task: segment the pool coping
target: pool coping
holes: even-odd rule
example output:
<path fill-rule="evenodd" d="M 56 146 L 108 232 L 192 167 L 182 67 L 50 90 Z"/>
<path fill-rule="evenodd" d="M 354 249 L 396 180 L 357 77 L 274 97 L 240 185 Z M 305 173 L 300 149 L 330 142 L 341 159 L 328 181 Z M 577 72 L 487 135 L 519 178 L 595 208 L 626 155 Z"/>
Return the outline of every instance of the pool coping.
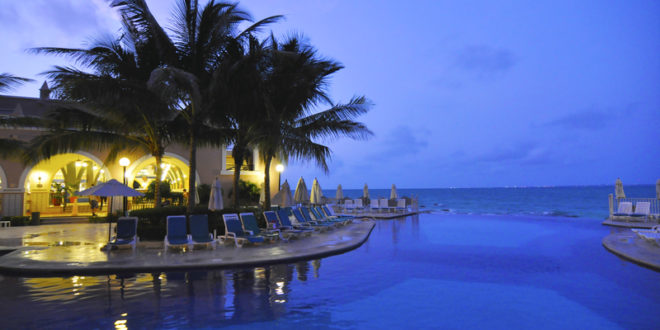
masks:
<path fill-rule="evenodd" d="M 254 246 L 239 248 L 232 246 L 218 246 L 215 250 L 195 251 L 184 252 L 184 257 L 174 258 L 170 264 L 147 265 L 142 264 L 114 265 L 109 261 L 104 261 L 84 263 L 65 261 L 42 261 L 32 260 L 22 256 L 23 251 L 45 249 L 30 247 L 20 247 L 9 253 L 0 256 L 0 273 L 11 275 L 48 277 L 82 275 L 98 275 L 132 273 L 143 273 L 213 269 L 229 269 L 257 267 L 310 260 L 342 254 L 362 246 L 367 240 L 375 226 L 375 222 L 368 220 L 358 222 L 323 233 L 315 234 L 316 240 L 322 243 L 314 246 L 304 246 L 305 237 L 291 243 L 281 242 L 259 246 Z M 227 252 L 247 254 L 276 248 L 284 244 L 296 244 L 303 245 L 296 253 L 283 254 L 282 256 L 266 258 L 258 255 L 250 259 L 235 260 L 227 262 L 215 258 L 214 261 L 201 261 L 193 263 L 180 264 L 181 259 L 196 253 L 212 256 Z M 351 239 L 332 245 L 337 236 L 345 233 Z M 168 251 L 163 251 L 163 258 L 167 259 Z M 133 252 L 127 251 L 122 253 L 130 254 Z"/>
<path fill-rule="evenodd" d="M 626 260 L 655 271 L 660 272 L 660 247 L 653 244 L 639 237 L 635 233 L 630 230 L 610 234 L 602 239 L 602 244 L 605 249 L 617 256 Z"/>

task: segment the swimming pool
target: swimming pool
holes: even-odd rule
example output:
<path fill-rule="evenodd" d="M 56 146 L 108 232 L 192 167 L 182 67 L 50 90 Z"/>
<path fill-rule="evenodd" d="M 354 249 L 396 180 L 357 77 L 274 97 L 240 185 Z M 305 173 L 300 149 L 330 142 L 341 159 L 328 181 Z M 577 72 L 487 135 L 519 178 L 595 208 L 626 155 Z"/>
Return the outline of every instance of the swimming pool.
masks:
<path fill-rule="evenodd" d="M 0 303 L 4 317 L 3 328 L 69 327 L 92 328 L 199 328 L 203 327 L 328 328 L 656 328 L 660 321 L 660 274 L 622 260 L 607 252 L 601 245 L 601 239 L 614 229 L 602 226 L 598 220 L 580 218 L 447 215 L 424 214 L 417 217 L 378 221 L 368 241 L 360 248 L 342 255 L 300 263 L 227 271 L 209 271 L 58 278 L 27 278 L 3 276 L 0 281 Z"/>

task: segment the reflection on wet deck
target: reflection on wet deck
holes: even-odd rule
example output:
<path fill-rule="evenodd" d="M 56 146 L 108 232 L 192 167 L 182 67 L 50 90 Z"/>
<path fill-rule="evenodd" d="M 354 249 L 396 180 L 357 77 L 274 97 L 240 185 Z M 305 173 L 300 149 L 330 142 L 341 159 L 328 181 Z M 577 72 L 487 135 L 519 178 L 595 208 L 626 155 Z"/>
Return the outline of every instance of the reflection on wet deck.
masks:
<path fill-rule="evenodd" d="M 183 249 L 164 250 L 161 242 L 141 242 L 136 251 L 125 249 L 106 251 L 102 248 L 108 240 L 108 225 L 91 224 L 52 225 L 32 227 L 15 227 L 0 232 L 0 244 L 4 247 L 16 250 L 0 257 L 0 270 L 11 273 L 40 274 L 54 275 L 59 274 L 80 275 L 85 274 L 114 273 L 120 271 L 148 271 L 178 269 L 257 266 L 327 256 L 347 251 L 356 248 L 365 242 L 374 225 L 373 221 L 356 221 L 355 223 L 323 233 L 316 233 L 312 236 L 286 242 L 250 247 L 236 248 L 232 245 L 219 246 L 215 249 L 197 249 L 190 251 Z"/>

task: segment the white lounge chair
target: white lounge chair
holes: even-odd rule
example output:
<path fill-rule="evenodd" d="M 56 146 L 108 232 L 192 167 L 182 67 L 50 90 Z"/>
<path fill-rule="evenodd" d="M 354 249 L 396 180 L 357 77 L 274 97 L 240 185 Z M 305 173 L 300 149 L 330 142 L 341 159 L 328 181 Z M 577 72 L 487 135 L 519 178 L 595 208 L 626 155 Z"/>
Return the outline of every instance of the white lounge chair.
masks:
<path fill-rule="evenodd" d="M 355 210 L 356 212 L 360 211 L 364 211 L 364 208 L 362 199 L 356 199 L 354 200 Z"/>
<path fill-rule="evenodd" d="M 378 212 L 379 210 L 379 201 L 376 199 L 371 199 L 370 202 L 370 210 Z"/>
<path fill-rule="evenodd" d="M 385 212 L 389 211 L 388 199 L 383 198 L 379 200 L 379 209 L 384 211 Z"/>
<path fill-rule="evenodd" d="M 402 213 L 406 211 L 406 200 L 404 199 L 398 199 L 397 202 L 396 211 L 401 211 Z"/>
<path fill-rule="evenodd" d="M 637 202 L 635 205 L 635 210 L 631 215 L 632 217 L 637 218 L 643 218 L 646 220 L 650 214 L 650 202 Z"/>
<path fill-rule="evenodd" d="M 344 211 L 347 212 L 352 212 L 355 208 L 355 204 L 354 206 L 353 200 L 346 200 L 344 204 Z"/>
<path fill-rule="evenodd" d="M 631 216 L 632 212 L 632 202 L 620 202 L 618 206 L 618 208 L 617 212 L 613 213 L 613 217 L 627 217 Z"/>
<path fill-rule="evenodd" d="M 660 225 L 656 225 L 650 229 L 630 229 L 634 232 L 641 238 L 645 238 L 643 236 L 643 234 L 654 233 L 660 233 Z"/>

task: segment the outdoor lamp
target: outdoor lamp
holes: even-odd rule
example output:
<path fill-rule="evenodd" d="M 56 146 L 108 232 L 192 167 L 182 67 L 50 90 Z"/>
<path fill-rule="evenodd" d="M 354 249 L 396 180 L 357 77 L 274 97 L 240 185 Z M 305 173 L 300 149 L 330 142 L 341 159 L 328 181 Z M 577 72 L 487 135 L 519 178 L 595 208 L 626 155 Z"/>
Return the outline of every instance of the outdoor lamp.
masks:
<path fill-rule="evenodd" d="M 284 166 L 281 164 L 277 164 L 275 168 L 278 173 L 278 191 L 279 191 L 281 184 L 281 174 L 284 170 Z"/>

